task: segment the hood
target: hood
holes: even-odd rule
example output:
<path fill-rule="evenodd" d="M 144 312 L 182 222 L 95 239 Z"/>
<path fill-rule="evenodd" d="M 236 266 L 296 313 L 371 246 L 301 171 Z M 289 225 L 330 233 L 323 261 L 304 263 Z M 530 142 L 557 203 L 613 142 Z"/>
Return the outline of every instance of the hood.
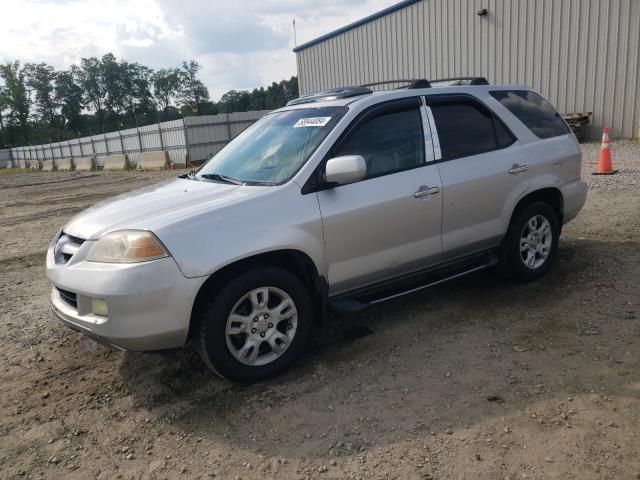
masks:
<path fill-rule="evenodd" d="M 127 229 L 138 229 L 154 231 L 167 226 L 178 219 L 182 220 L 193 215 L 212 210 L 233 202 L 238 202 L 258 195 L 273 187 L 233 185 L 177 178 L 169 181 L 135 190 L 98 203 L 72 218 L 63 228 L 65 233 L 81 238 L 94 240 L 111 231 Z"/>

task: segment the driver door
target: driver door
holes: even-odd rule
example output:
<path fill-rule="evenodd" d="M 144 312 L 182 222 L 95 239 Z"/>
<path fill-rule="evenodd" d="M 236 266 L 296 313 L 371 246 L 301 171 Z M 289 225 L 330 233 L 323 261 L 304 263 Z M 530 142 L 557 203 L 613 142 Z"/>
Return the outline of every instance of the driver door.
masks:
<path fill-rule="evenodd" d="M 363 155 L 367 165 L 367 175 L 363 180 L 317 192 L 323 223 L 330 296 L 427 267 L 436 262 L 442 255 L 441 231 L 442 209 L 441 182 L 437 167 L 434 163 L 430 132 L 419 97 L 412 97 L 377 105 L 363 112 L 351 125 L 329 154 L 329 158 L 345 155 Z"/>

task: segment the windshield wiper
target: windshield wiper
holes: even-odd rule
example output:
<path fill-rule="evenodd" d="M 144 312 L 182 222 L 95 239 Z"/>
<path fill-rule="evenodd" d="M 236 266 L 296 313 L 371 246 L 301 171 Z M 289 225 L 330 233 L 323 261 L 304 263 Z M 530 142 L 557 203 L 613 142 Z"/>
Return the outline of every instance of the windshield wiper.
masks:
<path fill-rule="evenodd" d="M 194 175 L 196 174 L 195 170 L 191 170 L 191 171 L 185 174 L 179 176 L 178 178 L 186 179 L 190 180 L 199 181 L 199 179 Z"/>
<path fill-rule="evenodd" d="M 241 185 L 244 183 L 236 179 L 219 174 L 215 173 L 209 173 L 205 174 L 201 174 L 200 176 L 205 179 L 210 180 L 218 181 L 224 183 L 232 184 L 237 185 Z"/>

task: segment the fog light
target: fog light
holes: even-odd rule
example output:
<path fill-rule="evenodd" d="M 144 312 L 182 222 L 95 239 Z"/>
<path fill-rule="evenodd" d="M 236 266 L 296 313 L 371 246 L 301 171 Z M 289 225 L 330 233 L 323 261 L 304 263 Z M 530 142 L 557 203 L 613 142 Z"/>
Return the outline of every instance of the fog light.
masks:
<path fill-rule="evenodd" d="M 91 308 L 93 313 L 97 315 L 104 316 L 108 316 L 108 310 L 106 302 L 102 299 L 92 298 L 91 301 Z"/>

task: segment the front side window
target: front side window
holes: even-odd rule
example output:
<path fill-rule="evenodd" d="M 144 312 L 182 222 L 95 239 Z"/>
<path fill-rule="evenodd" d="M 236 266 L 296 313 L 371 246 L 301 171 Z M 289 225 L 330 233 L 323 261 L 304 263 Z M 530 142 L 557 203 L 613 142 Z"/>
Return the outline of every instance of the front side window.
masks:
<path fill-rule="evenodd" d="M 365 121 L 359 125 L 344 139 L 333 153 L 334 157 L 345 155 L 360 155 L 364 157 L 367 167 L 367 178 L 379 176 L 410 169 L 423 165 L 425 161 L 424 142 L 424 136 L 419 106 L 397 111 L 392 111 L 378 115 Z"/>
<path fill-rule="evenodd" d="M 443 160 L 447 160 L 476 155 L 503 148 L 512 144 L 515 140 L 511 133 L 497 120 L 491 112 L 472 101 L 445 100 L 435 102 L 430 105 L 435 122 Z"/>
<path fill-rule="evenodd" d="M 523 123 L 539 138 L 544 139 L 567 134 L 570 132 L 567 126 L 553 106 L 537 93 L 531 91 L 521 90 L 501 90 L 489 92 L 496 99 Z"/>
<path fill-rule="evenodd" d="M 272 113 L 265 116 L 245 130 L 228 144 L 199 169 L 194 178 L 199 180 L 256 185 L 264 184 L 270 185 L 283 183 L 288 180 L 301 168 L 338 122 L 347 109 L 343 107 L 324 107 L 299 109 Z"/>

